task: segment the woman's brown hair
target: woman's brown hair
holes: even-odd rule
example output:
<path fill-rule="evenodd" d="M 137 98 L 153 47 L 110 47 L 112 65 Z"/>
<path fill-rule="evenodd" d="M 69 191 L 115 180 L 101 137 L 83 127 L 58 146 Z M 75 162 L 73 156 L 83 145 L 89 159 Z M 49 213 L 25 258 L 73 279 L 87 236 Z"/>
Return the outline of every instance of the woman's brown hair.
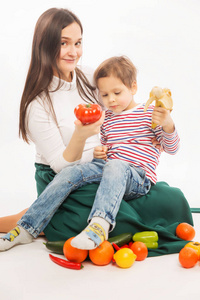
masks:
<path fill-rule="evenodd" d="M 29 141 L 27 133 L 27 126 L 26 117 L 28 105 L 38 96 L 44 93 L 48 102 L 49 110 L 52 114 L 56 124 L 57 122 L 49 92 L 49 86 L 53 78 L 54 70 L 55 70 L 61 80 L 62 74 L 58 68 L 56 62 L 60 52 L 61 42 L 61 33 L 62 29 L 75 22 L 81 27 L 81 33 L 83 33 L 82 25 L 77 16 L 67 9 L 63 9 L 51 8 L 43 13 L 37 21 L 34 33 L 32 47 L 32 52 L 30 64 L 22 96 L 20 105 L 19 128 L 19 135 L 28 143 Z M 91 85 L 86 77 L 80 69 L 77 66 L 75 70 L 76 74 L 76 82 L 78 91 L 82 99 L 87 102 L 93 102 L 98 100 L 95 97 L 95 88 Z M 59 89 L 61 84 L 60 83 L 55 91 Z"/>
<path fill-rule="evenodd" d="M 123 82 L 123 84 L 129 88 L 131 88 L 134 81 L 137 81 L 137 70 L 133 63 L 132 63 L 130 59 L 124 56 L 114 56 L 102 62 L 96 70 L 94 74 L 94 81 L 96 86 L 98 86 L 98 79 L 111 76 L 111 75 L 119 79 Z"/>

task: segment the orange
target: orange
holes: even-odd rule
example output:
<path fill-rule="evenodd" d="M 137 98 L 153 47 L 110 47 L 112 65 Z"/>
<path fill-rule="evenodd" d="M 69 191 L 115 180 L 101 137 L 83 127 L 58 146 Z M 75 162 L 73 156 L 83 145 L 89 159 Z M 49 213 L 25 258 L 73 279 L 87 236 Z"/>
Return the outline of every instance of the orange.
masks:
<path fill-rule="evenodd" d="M 111 243 L 106 240 L 96 248 L 92 250 L 89 250 L 89 256 L 91 261 L 95 264 L 101 266 L 106 265 L 110 263 L 112 259 L 114 254 L 114 250 L 111 244 Z"/>
<path fill-rule="evenodd" d="M 133 243 L 130 248 L 134 253 L 137 256 L 136 261 L 141 261 L 145 259 L 146 258 L 148 254 L 148 250 L 146 245 L 143 242 L 137 241 Z"/>
<path fill-rule="evenodd" d="M 80 263 L 84 261 L 87 258 L 88 254 L 88 250 L 77 249 L 71 245 L 71 240 L 75 237 L 70 237 L 65 243 L 63 247 L 63 251 L 64 255 L 67 259 L 68 260 L 73 262 Z"/>
<path fill-rule="evenodd" d="M 191 225 L 187 223 L 181 223 L 177 226 L 176 231 L 176 235 L 180 238 L 187 241 L 192 241 L 195 235 L 195 230 L 192 225 Z"/>
<path fill-rule="evenodd" d="M 198 256 L 197 252 L 193 249 L 189 247 L 184 247 L 184 249 L 183 247 L 179 253 L 179 261 L 181 265 L 185 268 L 190 268 L 194 267 L 198 260 Z"/>

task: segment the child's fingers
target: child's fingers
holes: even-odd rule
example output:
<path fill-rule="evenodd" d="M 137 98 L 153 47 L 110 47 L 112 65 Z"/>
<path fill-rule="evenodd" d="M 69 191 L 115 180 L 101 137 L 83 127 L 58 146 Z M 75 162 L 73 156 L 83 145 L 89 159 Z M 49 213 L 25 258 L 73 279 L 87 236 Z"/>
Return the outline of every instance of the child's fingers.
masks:
<path fill-rule="evenodd" d="M 107 154 L 106 156 L 107 151 L 107 147 L 105 146 L 97 146 L 96 148 L 95 146 L 94 153 L 94 158 L 100 159 L 104 159 L 105 161 L 107 158 Z"/>
<path fill-rule="evenodd" d="M 107 153 L 108 149 L 108 147 L 104 145 L 102 147 L 102 152 Z"/>
<path fill-rule="evenodd" d="M 101 159 L 105 159 L 103 160 L 107 159 L 107 155 L 106 154 L 101 152 L 102 153 L 94 153 L 94 158 Z"/>

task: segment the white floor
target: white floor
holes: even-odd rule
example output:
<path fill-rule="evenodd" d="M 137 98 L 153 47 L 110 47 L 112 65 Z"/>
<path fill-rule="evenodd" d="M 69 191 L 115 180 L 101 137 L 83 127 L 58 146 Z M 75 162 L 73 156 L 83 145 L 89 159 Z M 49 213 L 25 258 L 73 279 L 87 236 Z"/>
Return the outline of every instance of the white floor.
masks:
<path fill-rule="evenodd" d="M 110 300 L 133 299 L 137 300 L 178 299 L 187 300 L 194 296 L 200 297 L 200 262 L 194 267 L 190 269 L 185 269 L 181 267 L 178 261 L 178 254 L 167 255 L 158 257 L 148 258 L 141 262 L 135 262 L 131 268 L 127 269 L 121 269 L 111 264 L 107 266 L 99 267 L 94 265 L 88 261 L 84 263 L 84 268 L 81 270 L 72 270 L 63 268 L 55 264 L 49 259 L 48 252 L 43 244 L 45 239 L 39 238 L 31 244 L 15 247 L 9 251 L 0 253 L 0 268 L 1 272 L 0 279 L 0 300 L 43 300 L 57 300 L 61 299 L 74 300 Z M 200 241 L 200 214 L 193 214 L 194 220 L 194 225 L 196 232 L 195 241 Z"/>

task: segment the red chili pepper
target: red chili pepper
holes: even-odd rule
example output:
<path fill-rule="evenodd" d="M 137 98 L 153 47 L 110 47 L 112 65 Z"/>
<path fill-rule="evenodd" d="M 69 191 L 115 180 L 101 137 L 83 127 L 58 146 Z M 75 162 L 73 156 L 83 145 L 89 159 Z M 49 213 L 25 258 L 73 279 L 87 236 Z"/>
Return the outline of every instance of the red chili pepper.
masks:
<path fill-rule="evenodd" d="M 112 244 L 113 246 L 116 251 L 120 250 L 121 249 L 117 244 L 113 243 Z"/>
<path fill-rule="evenodd" d="M 128 245 L 130 249 L 131 247 L 133 243 L 134 242 L 129 242 L 129 244 Z"/>
<path fill-rule="evenodd" d="M 114 264 L 116 262 L 114 258 L 112 258 L 112 263 Z"/>
<path fill-rule="evenodd" d="M 83 265 L 80 263 L 76 263 L 72 262 L 56 257 L 51 254 L 49 254 L 50 259 L 55 263 L 63 267 L 72 269 L 79 270 L 83 268 Z"/>
<path fill-rule="evenodd" d="M 125 248 L 129 248 L 129 246 L 130 245 L 126 244 L 120 247 L 122 248 L 119 249 Z"/>

